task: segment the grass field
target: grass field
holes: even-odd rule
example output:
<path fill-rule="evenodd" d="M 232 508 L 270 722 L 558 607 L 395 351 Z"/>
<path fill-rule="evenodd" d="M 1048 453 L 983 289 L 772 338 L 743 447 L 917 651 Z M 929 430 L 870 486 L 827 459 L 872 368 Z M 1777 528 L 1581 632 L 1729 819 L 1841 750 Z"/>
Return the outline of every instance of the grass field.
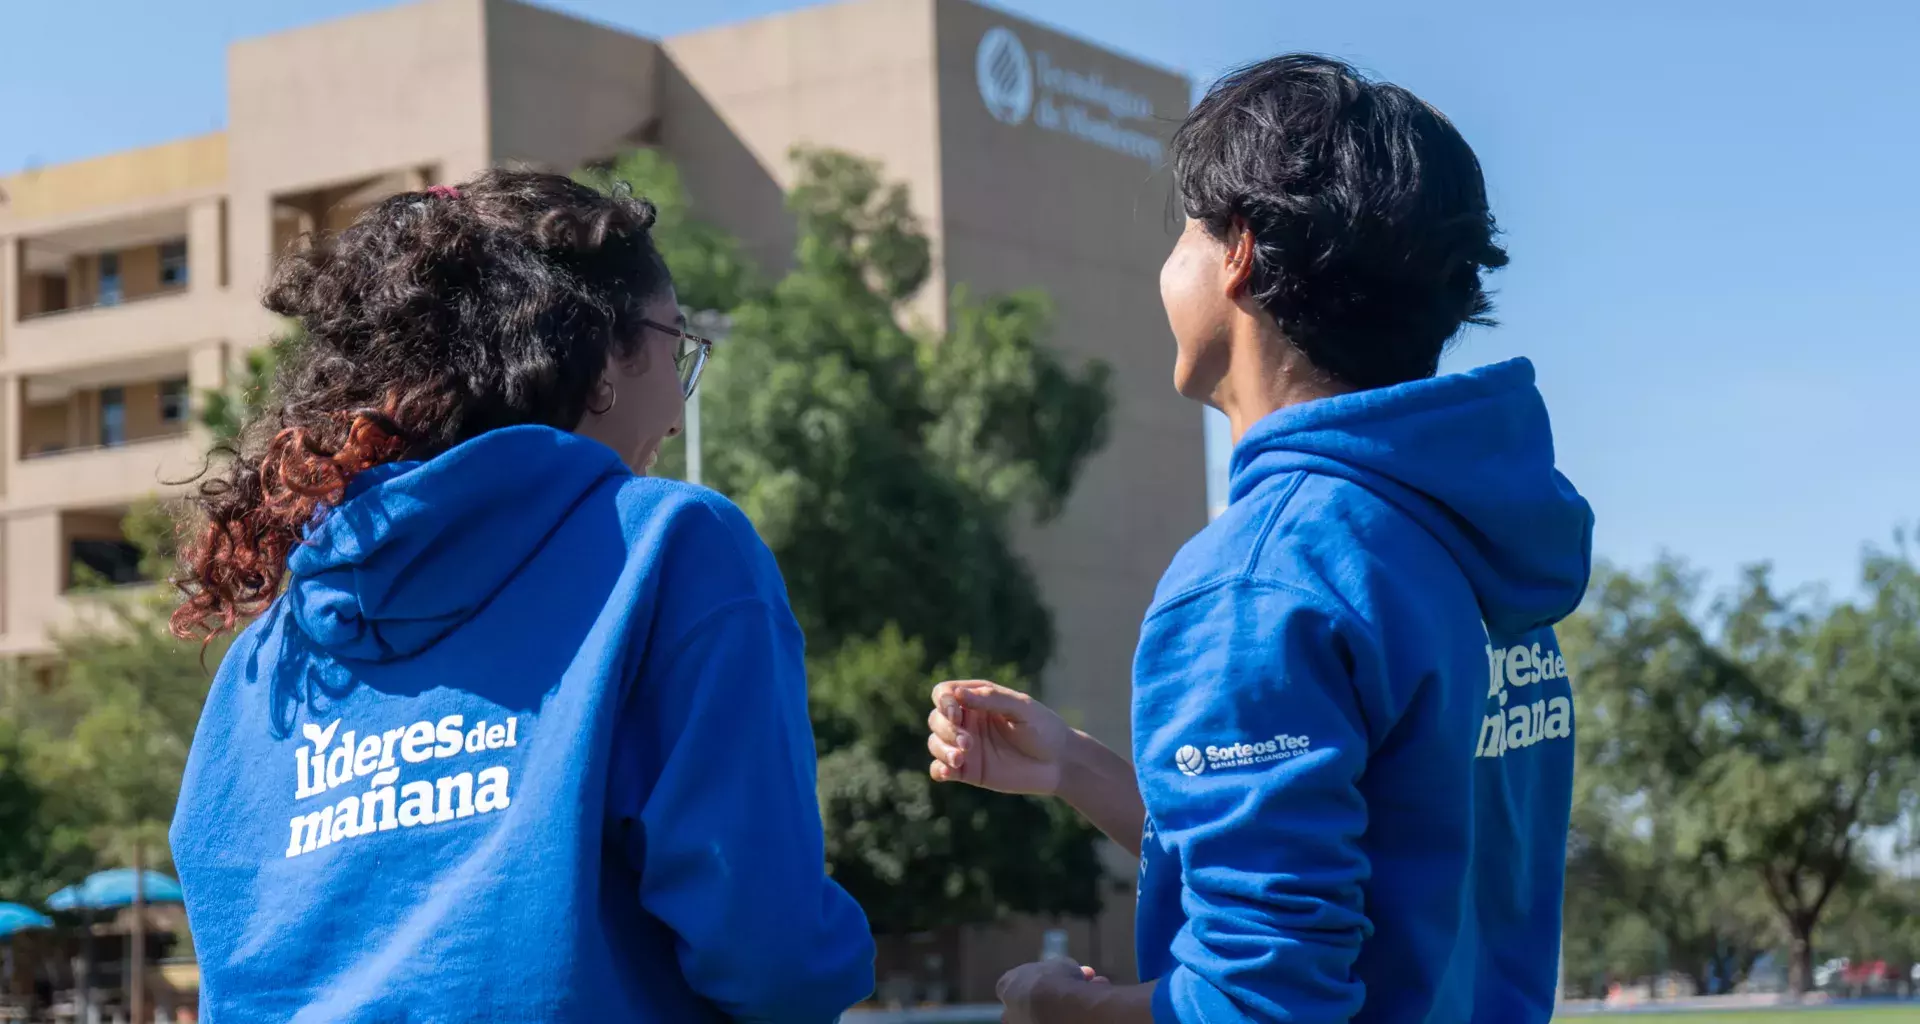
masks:
<path fill-rule="evenodd" d="M 1783 1011 L 1703 1011 L 1671 1013 L 1616 1012 L 1558 1018 L 1567 1023 L 1614 1020 L 1626 1024 L 1920 1024 L 1920 1007 L 1881 1007 L 1814 1009 Z"/>

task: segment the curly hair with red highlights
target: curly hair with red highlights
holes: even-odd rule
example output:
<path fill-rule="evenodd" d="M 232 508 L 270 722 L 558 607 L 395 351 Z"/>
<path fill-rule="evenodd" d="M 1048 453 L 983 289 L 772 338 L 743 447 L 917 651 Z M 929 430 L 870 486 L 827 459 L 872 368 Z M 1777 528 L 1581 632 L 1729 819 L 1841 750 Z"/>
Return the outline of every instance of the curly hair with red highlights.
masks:
<path fill-rule="evenodd" d="M 282 353 L 265 409 L 190 496 L 201 523 L 187 538 L 176 583 L 185 597 L 170 621 L 176 636 L 209 640 L 269 606 L 284 583 L 289 557 L 313 521 L 344 499 L 355 476 L 382 463 L 427 459 L 490 430 L 527 423 L 572 430 L 579 424 L 610 357 L 629 357 L 638 345 L 645 308 L 672 285 L 651 235 L 656 210 L 645 200 L 605 193 L 555 174 L 495 169 L 455 187 L 399 194 L 372 206 L 337 236 L 315 238 L 281 258 L 264 298 L 265 307 L 300 324 L 302 339 Z"/>

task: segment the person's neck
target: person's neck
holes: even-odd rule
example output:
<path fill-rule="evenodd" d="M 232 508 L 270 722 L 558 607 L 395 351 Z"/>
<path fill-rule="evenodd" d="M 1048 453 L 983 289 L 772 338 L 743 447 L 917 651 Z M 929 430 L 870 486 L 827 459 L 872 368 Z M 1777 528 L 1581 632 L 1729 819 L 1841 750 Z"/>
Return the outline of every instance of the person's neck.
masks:
<path fill-rule="evenodd" d="M 1348 393 L 1354 390 L 1314 367 L 1299 350 L 1283 337 L 1276 333 L 1268 337 L 1252 338 L 1236 345 L 1233 366 L 1216 391 L 1214 405 L 1228 416 L 1233 444 L 1237 444 L 1251 426 L 1274 412 L 1299 404 Z"/>

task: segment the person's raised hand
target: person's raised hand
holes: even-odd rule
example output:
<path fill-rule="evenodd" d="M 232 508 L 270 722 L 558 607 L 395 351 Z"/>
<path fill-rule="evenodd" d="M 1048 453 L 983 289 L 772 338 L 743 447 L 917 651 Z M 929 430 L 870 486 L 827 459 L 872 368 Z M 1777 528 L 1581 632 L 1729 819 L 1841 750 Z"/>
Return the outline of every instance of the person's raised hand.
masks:
<path fill-rule="evenodd" d="M 1080 965 L 1067 958 L 1057 958 L 1015 967 L 1002 976 L 996 987 L 996 996 L 1002 1003 L 1002 1024 L 1040 1024 L 1045 1003 L 1056 1004 L 1077 994 L 1076 990 L 1088 985 L 1105 987 L 1109 985 L 1108 979 L 1097 974 L 1093 968 Z"/>
<path fill-rule="evenodd" d="M 1024 693 L 984 680 L 944 681 L 933 689 L 929 728 L 930 775 L 937 781 L 959 781 L 1003 793 L 1049 795 L 1059 790 L 1063 760 L 1075 734 L 1056 713 Z"/>

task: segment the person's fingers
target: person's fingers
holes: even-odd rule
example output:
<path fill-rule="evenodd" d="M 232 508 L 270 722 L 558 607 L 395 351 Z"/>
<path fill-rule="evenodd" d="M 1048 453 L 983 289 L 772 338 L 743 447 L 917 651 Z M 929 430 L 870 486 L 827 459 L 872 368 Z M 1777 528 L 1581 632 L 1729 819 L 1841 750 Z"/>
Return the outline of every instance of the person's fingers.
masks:
<path fill-rule="evenodd" d="M 957 726 L 964 726 L 966 722 L 964 709 L 957 696 L 962 688 L 981 686 L 991 687 L 996 684 L 980 680 L 950 680 L 937 684 L 933 689 L 931 697 L 935 710 L 943 714 Z"/>
<path fill-rule="evenodd" d="M 956 777 L 950 767 L 939 761 L 930 761 L 929 772 L 930 776 L 937 782 L 943 782 L 956 781 Z"/>
<path fill-rule="evenodd" d="M 929 732 L 951 745 L 961 749 L 969 749 L 974 742 L 971 736 L 948 716 L 937 708 L 928 715 L 928 726 Z"/>
<path fill-rule="evenodd" d="M 945 764 L 959 772 L 964 772 L 966 765 L 966 751 L 955 744 L 949 743 L 937 735 L 930 734 L 927 743 L 928 750 L 935 760 Z"/>
<path fill-rule="evenodd" d="M 1029 720 L 1033 702 L 1027 695 L 995 684 L 988 683 L 976 686 L 960 685 L 950 692 L 963 710 L 976 710 L 1002 716 L 1017 723 L 1023 723 Z"/>
<path fill-rule="evenodd" d="M 950 718 L 936 710 L 929 713 L 929 731 L 928 750 L 937 762 L 945 765 L 950 770 L 935 777 L 941 781 L 956 780 L 974 782 L 981 777 L 980 765 L 974 764 L 968 754 L 973 747 L 974 741 L 970 734 L 956 727 Z"/>

